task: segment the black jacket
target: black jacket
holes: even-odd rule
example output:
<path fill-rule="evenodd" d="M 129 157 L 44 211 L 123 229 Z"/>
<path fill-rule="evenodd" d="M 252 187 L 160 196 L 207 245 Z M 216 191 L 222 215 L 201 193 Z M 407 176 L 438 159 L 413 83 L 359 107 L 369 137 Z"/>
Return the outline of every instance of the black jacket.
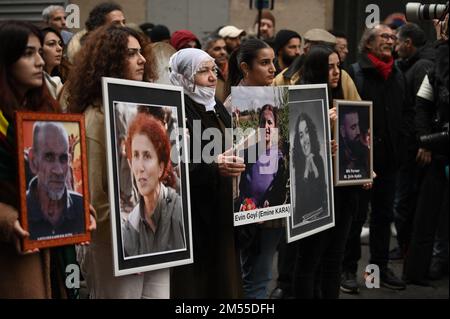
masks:
<path fill-rule="evenodd" d="M 349 73 L 357 85 L 360 96 L 364 100 L 373 101 L 373 125 L 372 129 L 373 137 L 373 151 L 374 171 L 378 174 L 391 173 L 397 170 L 406 153 L 404 140 L 407 132 L 406 128 L 413 124 L 413 115 L 411 106 L 407 104 L 406 95 L 406 85 L 404 76 L 397 66 L 394 65 L 392 72 L 387 80 L 384 79 L 369 59 L 365 53 L 358 59 L 359 69 L 353 66 L 349 69 Z M 355 74 L 355 69 L 357 69 L 361 74 Z M 356 79 L 362 77 L 363 81 Z"/>
<path fill-rule="evenodd" d="M 444 124 L 449 122 L 449 48 L 448 41 L 444 42 L 438 42 L 438 43 L 435 49 L 436 55 L 435 66 L 428 76 L 431 87 L 432 85 L 433 99 L 431 100 L 425 99 L 418 96 L 416 98 L 416 109 L 415 124 L 416 134 L 418 137 L 436 132 L 440 132 L 444 130 Z M 448 155 L 448 142 L 443 144 L 444 153 Z M 439 152 L 441 152 L 440 147 L 439 148 Z"/>
<path fill-rule="evenodd" d="M 429 46 L 425 46 L 417 50 L 416 53 L 409 58 L 405 60 L 398 61 L 398 65 L 404 74 L 405 75 L 407 90 L 407 102 L 412 108 L 415 115 L 416 111 L 416 96 L 426 74 L 428 74 L 434 69 L 435 53 L 435 49 Z M 415 127 L 414 123 L 408 123 L 407 131 L 407 149 L 412 151 L 414 157 L 418 147 L 415 134 Z"/>

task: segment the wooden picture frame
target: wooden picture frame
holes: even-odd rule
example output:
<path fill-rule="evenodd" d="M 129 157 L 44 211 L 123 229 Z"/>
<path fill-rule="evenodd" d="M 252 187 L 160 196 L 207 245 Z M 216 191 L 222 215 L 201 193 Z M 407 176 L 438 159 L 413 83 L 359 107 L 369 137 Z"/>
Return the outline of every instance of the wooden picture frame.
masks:
<path fill-rule="evenodd" d="M 16 129 L 20 199 L 20 222 L 23 229 L 31 234 L 22 240 L 22 250 L 26 251 L 38 248 L 43 248 L 75 244 L 90 241 L 91 235 L 88 229 L 90 221 L 89 201 L 84 116 L 79 114 L 61 114 L 18 111 L 16 115 Z M 45 181 L 39 183 L 40 178 Z M 40 139 L 33 134 L 38 134 Z"/>
<path fill-rule="evenodd" d="M 372 101 L 358 101 L 336 100 L 336 107 L 337 121 L 334 130 L 334 136 L 338 146 L 338 150 L 334 159 L 334 182 L 335 186 L 361 185 L 373 182 L 373 145 L 372 122 Z"/>

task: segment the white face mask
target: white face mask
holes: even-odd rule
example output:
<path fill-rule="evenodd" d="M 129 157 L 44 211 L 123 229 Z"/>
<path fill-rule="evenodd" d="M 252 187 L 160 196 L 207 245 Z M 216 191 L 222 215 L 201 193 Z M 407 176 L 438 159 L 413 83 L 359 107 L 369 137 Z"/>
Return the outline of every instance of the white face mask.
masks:
<path fill-rule="evenodd" d="M 187 92 L 188 95 L 196 102 L 201 104 L 205 106 L 206 111 L 213 111 L 216 103 L 215 100 L 215 92 L 216 88 L 215 87 L 211 87 L 199 86 L 196 85 L 194 91 L 195 92 Z"/>

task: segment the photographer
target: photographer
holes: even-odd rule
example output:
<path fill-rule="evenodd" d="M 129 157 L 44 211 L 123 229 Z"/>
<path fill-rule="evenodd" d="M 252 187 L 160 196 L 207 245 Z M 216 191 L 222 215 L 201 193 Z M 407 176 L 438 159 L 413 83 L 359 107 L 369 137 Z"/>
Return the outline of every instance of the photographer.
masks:
<path fill-rule="evenodd" d="M 417 157 L 418 162 L 426 165 L 423 181 L 420 190 L 414 222 L 410 248 L 405 260 L 404 276 L 410 283 L 425 284 L 432 255 L 436 230 L 439 222 L 441 210 L 448 215 L 448 208 L 443 210 L 441 206 L 448 191 L 448 181 L 445 176 L 445 167 L 448 163 L 448 148 L 449 77 L 448 14 L 448 6 L 446 17 L 441 29 L 441 38 L 436 45 L 436 63 L 433 71 L 426 75 L 417 94 L 415 124 L 420 147 Z M 445 231 L 448 233 L 448 226 Z"/>

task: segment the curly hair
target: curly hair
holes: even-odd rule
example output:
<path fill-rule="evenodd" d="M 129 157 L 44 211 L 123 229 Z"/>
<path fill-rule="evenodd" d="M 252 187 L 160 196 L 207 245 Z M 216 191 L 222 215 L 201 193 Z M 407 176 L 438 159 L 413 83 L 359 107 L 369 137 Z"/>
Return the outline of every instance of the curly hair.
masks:
<path fill-rule="evenodd" d="M 293 153 L 293 162 L 298 164 L 298 169 L 301 173 L 305 170 L 306 158 L 303 152 L 300 140 L 299 128 L 300 122 L 304 121 L 308 129 L 310 141 L 311 149 L 311 153 L 316 156 L 320 155 L 320 146 L 318 138 L 317 131 L 316 127 L 311 118 L 305 113 L 301 113 L 298 118 L 296 122 L 295 131 Z M 303 174 L 297 174 L 297 176 L 301 176 Z"/>
<path fill-rule="evenodd" d="M 90 11 L 89 16 L 85 23 L 86 28 L 88 31 L 92 31 L 97 28 L 105 24 L 106 16 L 113 11 L 123 11 L 122 7 L 118 4 L 113 2 L 103 2 L 105 3 L 101 3 L 95 7 Z"/>
<path fill-rule="evenodd" d="M 153 116 L 147 113 L 138 113 L 134 119 L 131 122 L 128 129 L 128 133 L 125 145 L 127 158 L 131 163 L 132 159 L 132 141 L 135 135 L 140 134 L 145 135 L 152 143 L 156 151 L 158 157 L 159 163 L 163 163 L 164 167 L 163 175 L 162 173 L 160 180 L 166 185 L 174 188 L 175 184 L 175 180 L 173 170 L 170 159 L 170 155 L 171 151 L 170 146 L 170 142 L 165 129 L 161 121 L 157 119 Z"/>
<path fill-rule="evenodd" d="M 143 55 L 146 59 L 144 75 L 144 81 L 154 81 L 156 77 L 154 58 L 151 46 L 144 36 L 128 27 L 114 26 L 105 26 L 97 29 L 88 35 L 84 45 L 75 57 L 74 66 L 67 82 L 68 102 L 70 112 L 80 113 L 84 112 L 89 105 L 101 102 L 102 94 L 101 77 L 126 78 L 127 62 L 128 37 L 131 36 L 137 39 L 143 51 Z"/>

